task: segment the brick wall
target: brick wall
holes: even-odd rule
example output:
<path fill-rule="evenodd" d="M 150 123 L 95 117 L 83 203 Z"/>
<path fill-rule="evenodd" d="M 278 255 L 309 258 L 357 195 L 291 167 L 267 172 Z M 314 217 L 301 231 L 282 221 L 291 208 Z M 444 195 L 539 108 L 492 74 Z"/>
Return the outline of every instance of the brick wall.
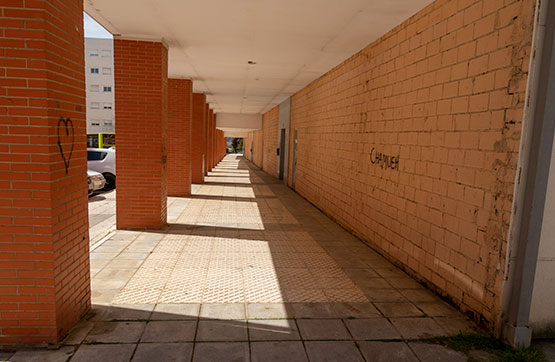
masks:
<path fill-rule="evenodd" d="M 252 156 L 251 155 L 251 141 L 252 133 L 254 132 L 248 132 L 247 136 L 243 141 L 244 148 L 244 152 L 243 154 L 246 159 L 251 160 Z"/>
<path fill-rule="evenodd" d="M 61 0 L 57 1 L 5 1 L 0 4 L 1 20 L 0 77 L 0 208 L 0 348 L 11 348 L 19 344 L 56 343 L 90 309 L 89 248 L 86 173 L 86 147 L 84 55 L 82 2 Z"/>
<path fill-rule="evenodd" d="M 277 154 L 278 142 L 278 134 L 279 112 L 279 106 L 277 106 L 272 109 L 263 115 L 263 131 L 264 145 L 263 170 L 272 175 L 278 178 L 278 158 Z"/>
<path fill-rule="evenodd" d="M 205 103 L 205 94 L 193 93 L 192 135 L 192 182 L 198 184 L 203 183 L 204 179 L 203 172 L 204 135 Z"/>
<path fill-rule="evenodd" d="M 207 126 L 207 130 L 206 137 L 207 141 L 206 164 L 206 168 L 207 172 L 211 171 L 212 169 L 212 162 L 214 149 L 213 138 L 213 131 L 214 133 L 213 124 L 213 111 L 212 109 L 208 109 Z"/>
<path fill-rule="evenodd" d="M 438 0 L 297 93 L 292 97 L 290 155 L 293 156 L 293 129 L 298 128 L 298 153 L 296 171 L 296 190 L 336 220 L 415 276 L 495 330 L 498 316 L 509 225 L 532 34 L 534 0 L 472 0 L 460 1 Z M 382 161 L 377 160 L 378 152 L 389 157 L 382 156 Z M 292 175 L 290 161 L 289 184 Z"/>
<path fill-rule="evenodd" d="M 115 118 L 116 122 L 116 131 L 118 135 L 116 164 L 117 172 L 116 216 L 118 229 L 135 228 L 147 228 L 158 229 L 167 223 L 167 176 L 166 172 L 167 148 L 167 115 L 168 109 L 167 98 L 168 86 L 167 69 L 168 65 L 167 48 L 159 42 L 114 39 Z"/>
<path fill-rule="evenodd" d="M 167 174 L 168 196 L 180 196 L 182 197 L 191 195 L 191 136 L 192 100 L 192 81 L 184 79 L 168 79 L 168 151 Z"/>
<path fill-rule="evenodd" d="M 253 131 L 252 159 L 253 163 L 259 167 L 262 168 L 263 164 L 263 159 L 265 155 L 263 155 L 263 130 L 255 130 L 257 131 Z"/>

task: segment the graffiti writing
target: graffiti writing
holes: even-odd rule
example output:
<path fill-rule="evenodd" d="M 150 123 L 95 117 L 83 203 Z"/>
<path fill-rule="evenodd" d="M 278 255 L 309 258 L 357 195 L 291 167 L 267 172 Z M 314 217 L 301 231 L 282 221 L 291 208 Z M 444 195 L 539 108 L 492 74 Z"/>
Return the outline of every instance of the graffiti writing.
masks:
<path fill-rule="evenodd" d="M 379 166 L 383 169 L 399 170 L 399 155 L 395 156 L 387 155 L 383 153 L 378 151 L 373 147 L 370 152 L 370 159 L 371 163 Z"/>

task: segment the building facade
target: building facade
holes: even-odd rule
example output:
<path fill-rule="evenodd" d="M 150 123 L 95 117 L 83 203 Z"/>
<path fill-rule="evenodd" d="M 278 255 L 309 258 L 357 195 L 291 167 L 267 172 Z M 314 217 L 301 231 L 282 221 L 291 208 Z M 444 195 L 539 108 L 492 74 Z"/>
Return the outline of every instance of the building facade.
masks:
<path fill-rule="evenodd" d="M 86 95 L 87 109 L 86 113 L 87 125 L 87 133 L 115 132 L 114 103 L 113 46 L 113 39 L 89 38 L 85 38 L 85 62 L 86 84 Z"/>

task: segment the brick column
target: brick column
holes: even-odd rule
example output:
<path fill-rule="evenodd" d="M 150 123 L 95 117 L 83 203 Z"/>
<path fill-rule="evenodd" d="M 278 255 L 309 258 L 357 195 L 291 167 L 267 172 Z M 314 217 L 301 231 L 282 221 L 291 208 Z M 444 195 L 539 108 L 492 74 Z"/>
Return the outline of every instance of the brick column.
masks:
<path fill-rule="evenodd" d="M 213 118 L 214 114 L 212 109 L 209 109 L 208 123 L 208 130 L 207 134 L 208 140 L 207 145 L 208 143 L 207 162 L 207 169 L 209 173 L 212 170 L 213 166 L 214 142 L 213 136 L 214 132 L 213 123 Z"/>
<path fill-rule="evenodd" d="M 167 185 L 166 178 L 167 138 L 166 134 L 167 122 L 167 89 L 168 84 L 167 71 L 167 48 L 160 42 L 114 39 L 115 112 L 117 141 L 116 149 L 117 189 L 116 198 L 117 225 L 118 229 L 158 229 L 164 226 L 167 220 Z"/>
<path fill-rule="evenodd" d="M 208 162 L 209 138 L 208 134 L 209 130 L 210 110 L 209 105 L 205 103 L 205 111 L 204 130 L 203 134 L 204 144 L 204 165 L 203 163 L 204 176 L 208 175 L 209 167 Z"/>
<path fill-rule="evenodd" d="M 193 104 L 192 127 L 192 182 L 197 184 L 204 183 L 203 166 L 204 142 L 205 103 L 205 94 L 193 93 Z"/>
<path fill-rule="evenodd" d="M 175 196 L 182 197 L 191 195 L 191 148 L 192 90 L 192 81 L 183 79 L 169 79 L 168 84 L 168 157 L 167 170 L 168 196 Z"/>
<path fill-rule="evenodd" d="M 212 113 L 212 145 L 213 143 L 212 150 L 212 155 L 211 162 L 212 168 L 214 168 L 216 164 L 216 160 L 218 151 L 217 144 L 217 140 L 216 119 L 216 113 Z"/>
<path fill-rule="evenodd" d="M 86 155 L 85 90 L 83 24 L 83 3 L 79 1 L 59 0 L 55 2 L 39 1 L 13 1 L 0 3 L 2 39 L 0 77 L 0 173 L 0 349 L 24 344 L 57 343 L 90 308 L 90 284 Z"/>

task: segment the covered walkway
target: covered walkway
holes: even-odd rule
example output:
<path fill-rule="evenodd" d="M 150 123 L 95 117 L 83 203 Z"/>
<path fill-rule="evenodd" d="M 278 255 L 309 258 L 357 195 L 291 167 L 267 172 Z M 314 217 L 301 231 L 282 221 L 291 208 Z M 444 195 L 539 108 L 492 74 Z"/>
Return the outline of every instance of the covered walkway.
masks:
<path fill-rule="evenodd" d="M 244 361 L 429 361 L 432 355 L 439 360 L 466 361 L 467 356 L 419 340 L 435 336 L 449 335 L 474 328 L 469 320 L 342 228 L 276 179 L 263 172 L 240 156 L 228 155 L 207 177 L 204 184 L 194 186 L 192 198 L 171 198 L 168 212 L 169 226 L 161 231 L 119 231 L 91 252 L 92 302 L 94 311 L 79 323 L 62 343 L 67 346 L 55 351 L 17 352 L 12 361 L 29 360 L 35 353 L 42 361 L 72 355 L 71 361 Z"/>

